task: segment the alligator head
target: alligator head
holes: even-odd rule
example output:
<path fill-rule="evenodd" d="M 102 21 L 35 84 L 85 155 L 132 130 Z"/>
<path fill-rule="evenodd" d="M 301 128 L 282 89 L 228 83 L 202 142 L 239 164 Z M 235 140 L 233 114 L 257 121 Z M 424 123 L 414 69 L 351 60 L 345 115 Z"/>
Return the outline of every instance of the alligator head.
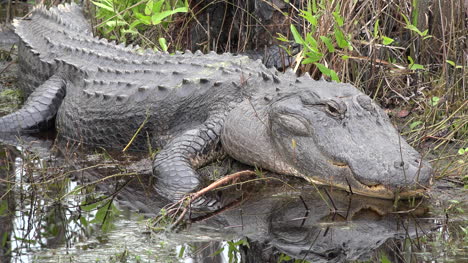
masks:
<path fill-rule="evenodd" d="M 285 92 L 277 92 L 273 95 L 265 95 L 247 100 L 231 112 L 227 118 L 222 135 L 222 144 L 227 153 L 240 161 L 279 173 L 300 176 L 311 182 L 333 186 L 363 195 L 389 199 L 399 196 L 404 197 L 417 195 L 431 184 L 432 170 L 430 164 L 422 159 L 419 153 L 404 140 L 393 126 L 385 112 L 367 96 L 349 84 L 342 84 L 322 82 L 313 82 L 314 87 L 308 87 L 303 83 L 295 83 Z"/>

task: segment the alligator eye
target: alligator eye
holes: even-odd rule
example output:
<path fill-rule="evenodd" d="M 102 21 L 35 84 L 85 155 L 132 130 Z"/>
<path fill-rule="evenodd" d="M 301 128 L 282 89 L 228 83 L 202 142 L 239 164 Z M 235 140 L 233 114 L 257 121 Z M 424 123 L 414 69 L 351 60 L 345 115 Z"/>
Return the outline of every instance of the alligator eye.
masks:
<path fill-rule="evenodd" d="M 339 109 L 339 104 L 338 106 L 336 102 L 330 101 L 332 102 L 327 103 L 326 107 L 326 111 L 333 116 L 340 116 L 341 114 L 340 110 Z"/>

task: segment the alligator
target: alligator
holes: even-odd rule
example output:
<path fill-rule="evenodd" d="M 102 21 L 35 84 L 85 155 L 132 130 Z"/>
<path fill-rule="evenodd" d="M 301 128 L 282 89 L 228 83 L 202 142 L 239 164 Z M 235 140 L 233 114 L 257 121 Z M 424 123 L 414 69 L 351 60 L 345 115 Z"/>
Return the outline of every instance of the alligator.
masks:
<path fill-rule="evenodd" d="M 158 193 L 170 200 L 176 200 L 200 188 L 203 180 L 195 170 L 226 154 L 243 163 L 276 173 L 301 177 L 310 182 L 340 188 L 356 194 L 389 199 L 419 195 L 432 184 L 432 169 L 429 163 L 401 137 L 383 110 L 366 95 L 350 84 L 314 80 L 307 74 L 298 78 L 292 71 L 281 73 L 247 57 L 229 54 L 178 52 L 171 54 L 122 45 L 95 37 L 79 6 L 74 4 L 66 4 L 48 9 L 42 5 L 36 6 L 28 17 L 14 21 L 15 32 L 19 36 L 18 61 L 20 72 L 18 85 L 28 97 L 20 110 L 0 118 L 0 134 L 33 133 L 55 127 L 59 138 L 99 147 L 145 151 L 159 149 L 152 162 L 152 172 L 156 179 L 155 187 Z"/>

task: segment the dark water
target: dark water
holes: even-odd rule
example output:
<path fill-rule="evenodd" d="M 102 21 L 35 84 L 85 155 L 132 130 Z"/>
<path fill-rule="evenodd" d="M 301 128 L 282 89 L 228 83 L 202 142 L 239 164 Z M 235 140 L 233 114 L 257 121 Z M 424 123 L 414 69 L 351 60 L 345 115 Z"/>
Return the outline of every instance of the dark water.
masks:
<path fill-rule="evenodd" d="M 221 213 L 202 220 L 209 212 L 191 211 L 190 216 L 193 223 L 174 231 L 151 232 L 149 218 L 153 218 L 166 203 L 158 197 L 150 185 L 150 163 L 140 156 L 130 155 L 117 158 L 103 150 L 92 151 L 73 144 L 57 144 L 51 139 L 26 137 L 17 146 L 1 146 L 0 199 L 0 262 L 345 262 L 349 261 L 368 262 L 462 262 L 467 259 L 466 248 L 467 241 L 466 214 L 456 210 L 433 211 L 432 200 L 415 200 L 395 202 L 362 197 L 327 188 L 319 190 L 301 180 L 289 180 L 286 176 L 268 180 L 259 178 L 253 182 L 223 190 L 222 201 L 226 205 L 235 200 L 242 202 Z M 221 171 L 224 165 L 208 168 L 203 172 Z M 462 209 L 462 205 L 453 206 Z"/>

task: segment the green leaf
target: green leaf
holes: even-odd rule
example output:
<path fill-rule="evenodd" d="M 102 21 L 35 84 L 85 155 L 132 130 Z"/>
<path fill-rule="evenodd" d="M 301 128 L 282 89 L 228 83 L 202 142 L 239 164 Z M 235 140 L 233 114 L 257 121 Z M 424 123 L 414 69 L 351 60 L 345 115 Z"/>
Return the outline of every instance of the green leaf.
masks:
<path fill-rule="evenodd" d="M 298 44 L 305 45 L 305 43 L 299 32 L 297 31 L 296 27 L 292 24 L 291 23 L 290 28 L 291 32 L 296 43 Z"/>
<path fill-rule="evenodd" d="M 323 64 L 319 63 L 314 63 L 315 66 L 319 69 L 321 73 L 327 76 L 331 76 L 331 70 Z"/>
<path fill-rule="evenodd" d="M 86 218 L 82 216 L 80 218 L 80 222 L 82 226 L 87 227 L 89 224 Z"/>
<path fill-rule="evenodd" d="M 302 61 L 302 64 L 310 64 L 319 61 L 323 56 L 324 55 L 318 52 L 307 52 L 305 55 L 306 58 Z"/>
<path fill-rule="evenodd" d="M 163 20 L 172 15 L 178 13 L 184 13 L 188 11 L 188 8 L 186 7 L 180 7 L 173 10 L 164 11 L 159 13 L 157 13 L 152 16 L 151 17 L 151 21 L 153 25 L 155 25 L 160 24 Z"/>
<path fill-rule="evenodd" d="M 128 29 L 122 29 L 121 32 L 123 34 L 137 35 L 138 33 L 139 32 L 131 28 Z"/>
<path fill-rule="evenodd" d="M 447 63 L 454 67 L 456 66 L 455 62 L 454 62 L 450 60 L 446 60 Z"/>
<path fill-rule="evenodd" d="M 341 60 L 346 60 L 350 58 L 351 57 L 347 55 L 343 55 L 341 58 L 343 59 Z"/>
<path fill-rule="evenodd" d="M 343 49 L 349 46 L 349 42 L 346 40 L 345 36 L 341 30 L 335 26 L 334 33 L 338 46 Z"/>
<path fill-rule="evenodd" d="M 431 106 L 435 106 L 439 103 L 440 99 L 439 97 L 435 96 L 433 97 L 432 97 L 429 103 Z"/>
<path fill-rule="evenodd" d="M 342 27 L 344 23 L 344 19 L 343 18 L 339 13 L 338 11 L 334 11 L 333 13 L 332 11 L 333 18 L 334 16 L 335 21 L 338 25 L 338 26 Z"/>
<path fill-rule="evenodd" d="M 408 68 L 411 70 L 416 70 L 420 69 L 423 70 L 425 69 L 423 65 L 419 64 L 413 64 Z"/>
<path fill-rule="evenodd" d="M 382 38 L 382 43 L 385 45 L 389 45 L 394 42 L 394 39 L 384 36 Z"/>
<path fill-rule="evenodd" d="M 412 123 L 409 125 L 410 130 L 411 129 L 412 130 L 416 127 L 422 124 L 424 122 L 420 121 L 416 121 Z"/>
<path fill-rule="evenodd" d="M 163 51 L 167 51 L 168 49 L 167 42 L 165 38 L 160 38 L 158 39 L 159 43 L 160 46 Z"/>
<path fill-rule="evenodd" d="M 97 208 L 97 206 L 101 203 L 99 202 L 94 202 L 96 203 L 87 204 L 83 204 L 80 206 L 81 210 L 88 212 L 89 212 Z"/>
<path fill-rule="evenodd" d="M 127 22 L 125 21 L 120 21 L 117 20 L 113 21 L 109 21 L 105 23 L 106 26 L 113 27 L 122 26 L 127 25 Z"/>
<path fill-rule="evenodd" d="M 467 151 L 468 149 L 468 147 L 466 151 L 464 148 L 460 148 L 458 151 L 459 156 L 460 155 L 464 155 Z"/>
<path fill-rule="evenodd" d="M 150 16 L 146 16 L 140 13 L 136 13 L 134 14 L 140 23 L 148 25 L 151 25 L 151 18 Z"/>
<path fill-rule="evenodd" d="M 186 248 L 185 245 L 182 245 L 180 249 L 178 254 L 178 258 L 183 258 L 184 254 Z"/>
<path fill-rule="evenodd" d="M 379 20 L 377 19 L 374 25 L 374 29 L 373 36 L 376 40 L 377 39 L 379 35 L 379 29 L 378 31 L 379 25 Z"/>
<path fill-rule="evenodd" d="M 414 63 L 414 61 L 411 56 L 408 56 L 408 61 L 409 59 L 410 63 L 408 66 L 408 69 L 412 70 L 416 70 L 420 69 L 424 70 L 425 69 L 423 65 L 417 64 Z"/>
<path fill-rule="evenodd" d="M 317 16 L 313 16 L 310 12 L 304 10 L 300 10 L 302 14 L 300 14 L 300 16 L 307 20 L 311 25 L 316 26 L 318 25 L 318 20 Z"/>
<path fill-rule="evenodd" d="M 154 4 L 152 10 L 153 14 L 156 13 L 157 13 L 161 12 L 163 3 L 164 3 L 164 0 L 160 0 Z"/>
<path fill-rule="evenodd" d="M 312 36 L 312 34 L 308 33 L 305 40 L 307 45 L 307 48 L 313 51 L 318 52 L 318 46 L 317 42 Z"/>
<path fill-rule="evenodd" d="M 330 76 L 332 80 L 337 82 L 341 82 L 337 74 L 334 70 L 330 70 Z"/>
<path fill-rule="evenodd" d="M 148 16 L 152 14 L 152 13 L 154 2 L 153 0 L 149 0 L 146 4 L 144 12 L 144 14 Z"/>
<path fill-rule="evenodd" d="M 385 254 L 382 254 L 380 258 L 380 262 L 383 263 L 392 263 Z"/>
<path fill-rule="evenodd" d="M 100 8 L 107 10 L 113 13 L 115 12 L 114 7 L 113 9 L 113 5 L 106 5 L 99 2 L 92 1 L 92 3 Z"/>
<path fill-rule="evenodd" d="M 277 33 L 278 37 L 275 39 L 277 39 L 283 42 L 289 42 L 289 41 L 286 36 L 282 35 L 281 33 Z"/>
<path fill-rule="evenodd" d="M 332 53 L 336 50 L 335 49 L 334 47 L 331 39 L 325 36 L 320 36 L 320 40 L 321 39 L 323 43 L 325 43 L 326 46 L 329 52 Z"/>

